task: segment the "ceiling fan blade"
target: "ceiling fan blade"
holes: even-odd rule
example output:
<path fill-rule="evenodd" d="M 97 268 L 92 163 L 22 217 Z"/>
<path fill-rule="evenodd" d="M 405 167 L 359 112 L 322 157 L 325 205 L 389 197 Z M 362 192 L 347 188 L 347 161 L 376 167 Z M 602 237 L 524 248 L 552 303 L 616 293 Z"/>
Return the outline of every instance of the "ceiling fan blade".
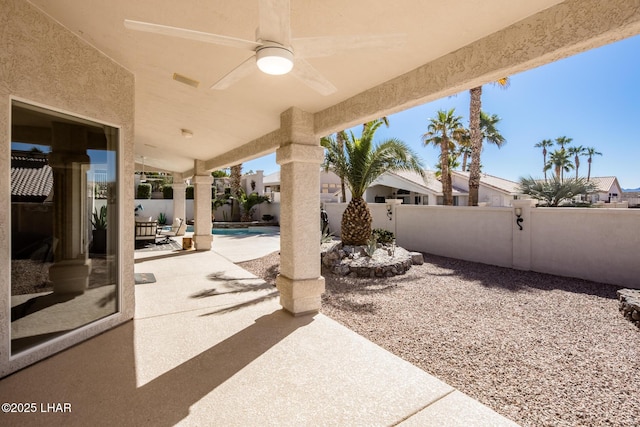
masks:
<path fill-rule="evenodd" d="M 253 55 L 243 62 L 211 86 L 210 89 L 219 90 L 223 90 L 229 87 L 238 81 L 249 75 L 252 72 L 257 69 L 257 67 L 255 59 L 255 55 Z"/>
<path fill-rule="evenodd" d="M 291 41 L 290 32 L 290 0 L 259 0 L 259 25 L 257 33 L 257 38 L 264 41 L 271 41 L 281 44 L 285 46 L 289 46 Z"/>
<path fill-rule="evenodd" d="M 254 50 L 262 45 L 261 43 L 220 35 L 192 30 L 163 25 L 125 19 L 124 26 L 129 29 L 133 30 L 153 33 L 193 40 L 221 45 L 226 46 L 251 50 Z"/>
<path fill-rule="evenodd" d="M 329 95 L 337 91 L 336 87 L 306 61 L 304 59 L 296 58 L 293 70 L 291 72 L 292 75 L 300 80 L 308 86 L 324 96 Z"/>
<path fill-rule="evenodd" d="M 387 35 L 362 35 L 323 37 L 297 38 L 292 40 L 292 46 L 296 56 L 301 58 L 310 57 L 320 57 L 329 56 L 341 53 L 345 53 L 359 49 L 386 49 L 402 47 L 406 42 L 407 35 L 403 34 L 389 34 Z"/>

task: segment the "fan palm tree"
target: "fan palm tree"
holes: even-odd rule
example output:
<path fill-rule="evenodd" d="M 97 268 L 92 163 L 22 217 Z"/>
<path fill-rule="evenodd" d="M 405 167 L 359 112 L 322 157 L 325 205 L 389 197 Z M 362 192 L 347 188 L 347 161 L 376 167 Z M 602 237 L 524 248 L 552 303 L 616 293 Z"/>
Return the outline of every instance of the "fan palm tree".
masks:
<path fill-rule="evenodd" d="M 449 170 L 453 170 L 456 168 L 460 167 L 460 163 L 458 160 L 459 155 L 456 153 L 450 153 L 448 164 L 449 168 Z M 440 163 L 435 164 L 435 172 L 434 174 L 437 179 L 440 179 L 442 175 L 442 168 Z"/>
<path fill-rule="evenodd" d="M 553 168 L 554 170 L 556 179 L 562 182 L 563 180 L 563 172 L 568 172 L 575 167 L 571 162 L 570 156 L 564 148 L 559 150 L 555 150 L 550 153 L 550 157 L 545 169 L 548 170 Z"/>
<path fill-rule="evenodd" d="M 469 129 L 472 149 L 469 179 L 469 206 L 476 206 L 478 202 L 478 195 L 480 180 L 480 158 L 482 150 L 483 135 L 481 129 L 481 106 L 482 86 L 470 89 L 470 116 Z M 494 83 L 504 88 L 509 87 L 509 81 L 508 77 L 503 77 Z"/>
<path fill-rule="evenodd" d="M 231 166 L 230 171 L 230 187 L 232 199 L 231 206 L 231 220 L 235 222 L 240 221 L 241 217 L 240 211 L 239 200 L 241 189 L 242 163 L 237 165 Z"/>
<path fill-rule="evenodd" d="M 427 132 L 421 136 L 424 145 L 432 144 L 440 147 L 441 151 L 440 157 L 441 173 L 441 181 L 443 190 L 444 204 L 449 206 L 453 205 L 452 185 L 451 175 L 449 167 L 449 151 L 454 148 L 456 139 L 461 139 L 460 135 L 466 131 L 461 124 L 462 117 L 454 115 L 455 109 L 448 110 L 450 111 L 439 110 L 437 114 L 437 118 L 430 118 Z"/>
<path fill-rule="evenodd" d="M 341 236 L 344 245 L 363 245 L 371 238 L 371 214 L 367 205 L 363 198 L 364 192 L 379 176 L 388 171 L 408 170 L 417 172 L 424 177 L 423 164 L 414 152 L 403 142 L 394 138 L 388 139 L 374 145 L 373 139 L 376 131 L 383 123 L 379 122 L 364 128 L 361 137 L 357 138 L 351 131 L 341 148 L 336 138 L 330 137 L 324 138 L 320 141 L 325 149 L 325 164 L 339 176 L 344 176 L 347 184 L 352 194 L 352 198 L 343 214 L 341 224 L 342 229 Z"/>
<path fill-rule="evenodd" d="M 543 158 L 543 169 L 545 181 L 547 181 L 547 152 L 548 154 L 547 148 L 549 148 L 553 146 L 553 142 L 549 139 L 545 139 L 537 143 L 534 147 L 538 148 L 542 148 Z"/>
<path fill-rule="evenodd" d="M 562 148 L 560 149 L 565 149 L 565 145 L 567 145 L 571 143 L 573 139 L 565 136 L 560 136 L 562 137 L 557 137 L 555 141 L 557 145 L 558 145 Z"/>
<path fill-rule="evenodd" d="M 575 157 L 574 158 L 575 173 L 575 178 L 577 181 L 579 174 L 579 170 L 580 162 L 579 157 L 584 154 L 585 150 L 586 149 L 582 146 L 571 146 L 573 147 L 568 147 L 568 154 Z"/>
<path fill-rule="evenodd" d="M 585 152 L 588 157 L 588 170 L 587 181 L 591 180 L 590 179 L 592 161 L 592 157 L 596 155 L 598 155 L 602 156 L 602 153 L 595 150 L 595 148 L 591 147 L 587 147 L 586 149 L 585 147 Z"/>
<path fill-rule="evenodd" d="M 462 156 L 461 171 L 467 171 L 468 167 L 468 159 L 471 154 L 471 150 L 470 139 L 468 136 L 468 132 L 465 132 L 465 137 L 458 141 L 458 147 L 456 153 L 456 157 Z M 460 166 L 460 164 L 457 165 Z"/>

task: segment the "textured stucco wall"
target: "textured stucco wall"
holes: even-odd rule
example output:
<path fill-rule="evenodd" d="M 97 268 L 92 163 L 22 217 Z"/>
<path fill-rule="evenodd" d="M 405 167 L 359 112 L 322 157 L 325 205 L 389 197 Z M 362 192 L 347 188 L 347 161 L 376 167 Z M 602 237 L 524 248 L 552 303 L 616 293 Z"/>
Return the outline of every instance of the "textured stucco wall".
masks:
<path fill-rule="evenodd" d="M 134 311 L 133 246 L 133 222 L 127 220 L 133 211 L 133 171 L 134 79 L 133 75 L 22 0 L 0 0 L 0 255 L 0 323 L 0 377 L 132 318 Z M 120 128 L 120 178 L 119 182 L 121 229 L 121 296 L 120 313 L 81 329 L 42 348 L 38 348 L 10 361 L 10 302 L 8 297 L 10 290 L 10 110 L 12 97 L 104 123 Z"/>

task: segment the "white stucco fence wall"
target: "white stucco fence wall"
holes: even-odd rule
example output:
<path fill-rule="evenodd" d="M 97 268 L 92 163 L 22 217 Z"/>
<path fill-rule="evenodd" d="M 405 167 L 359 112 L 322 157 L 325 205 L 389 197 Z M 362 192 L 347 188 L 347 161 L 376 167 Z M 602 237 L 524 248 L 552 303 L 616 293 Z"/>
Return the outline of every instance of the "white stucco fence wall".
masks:
<path fill-rule="evenodd" d="M 513 211 L 509 208 L 486 208 L 439 206 L 426 206 L 406 205 L 397 208 L 396 243 L 409 250 L 418 251 L 471 261 L 507 267 L 512 267 L 512 256 L 513 250 L 512 241 Z"/>
<path fill-rule="evenodd" d="M 636 288 L 640 288 L 640 210 L 634 209 L 540 208 L 531 211 L 531 220 L 533 229 L 531 241 L 531 270 L 580 278 Z"/>
<path fill-rule="evenodd" d="M 532 208 L 530 214 L 525 216 L 522 232 L 516 227 L 514 209 L 504 207 L 462 207 L 402 205 L 393 208 L 392 222 L 388 220 L 386 204 L 369 204 L 373 219 L 372 228 L 384 228 L 395 232 L 397 244 L 407 249 L 438 255 L 511 268 L 522 268 L 544 273 L 584 279 L 627 287 L 640 288 L 640 209 L 548 208 Z M 332 234 L 340 236 L 340 222 L 346 204 L 331 203 L 325 205 Z"/>

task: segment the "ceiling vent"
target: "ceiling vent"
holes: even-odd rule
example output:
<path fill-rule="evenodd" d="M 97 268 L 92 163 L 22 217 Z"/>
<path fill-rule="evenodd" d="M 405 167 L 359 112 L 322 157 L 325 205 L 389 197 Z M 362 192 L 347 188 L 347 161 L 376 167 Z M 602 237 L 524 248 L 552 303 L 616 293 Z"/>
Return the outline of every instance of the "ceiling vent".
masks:
<path fill-rule="evenodd" d="M 173 79 L 176 81 L 187 85 L 196 88 L 199 86 L 200 82 L 180 74 L 176 73 L 173 74 Z"/>

